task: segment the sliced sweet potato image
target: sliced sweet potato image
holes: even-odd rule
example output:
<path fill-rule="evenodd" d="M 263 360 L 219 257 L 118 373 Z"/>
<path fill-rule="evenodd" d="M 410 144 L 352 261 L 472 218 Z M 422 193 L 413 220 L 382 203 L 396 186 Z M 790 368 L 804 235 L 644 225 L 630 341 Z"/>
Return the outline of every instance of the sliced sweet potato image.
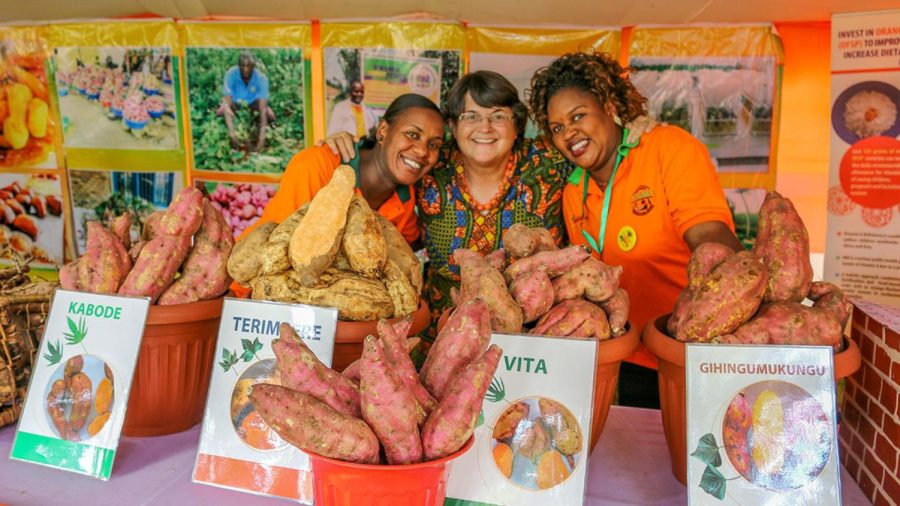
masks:
<path fill-rule="evenodd" d="M 513 451 L 511 447 L 504 443 L 498 443 L 493 450 L 493 457 L 498 468 L 507 478 L 511 478 L 514 456 Z"/>
<path fill-rule="evenodd" d="M 576 419 L 572 413 L 564 406 L 554 400 L 546 398 L 540 398 L 538 402 L 541 414 L 544 421 L 550 429 L 555 447 L 564 455 L 571 456 L 581 451 L 582 447 L 582 438 L 580 429 Z"/>
<path fill-rule="evenodd" d="M 112 383 L 109 379 L 105 378 L 99 382 L 95 395 L 95 410 L 98 415 L 109 413 L 113 400 L 113 387 Z"/>
<path fill-rule="evenodd" d="M 530 407 L 526 402 L 520 401 L 509 407 L 500 417 L 494 427 L 492 438 L 497 439 L 506 439 L 513 436 L 520 421 L 528 418 Z"/>
<path fill-rule="evenodd" d="M 67 390 L 65 380 L 59 379 L 52 384 L 47 400 L 47 411 L 61 439 L 69 439 L 69 424 L 65 416 L 65 409 L 67 402 Z"/>
<path fill-rule="evenodd" d="M 87 430 L 89 437 L 93 437 L 102 430 L 108 420 L 111 414 L 107 412 L 98 415 L 94 419 L 88 426 Z"/>
<path fill-rule="evenodd" d="M 562 454 L 554 450 L 550 450 L 542 455 L 538 464 L 536 482 L 539 489 L 544 489 L 551 488 L 561 483 L 567 479 L 570 474 L 565 464 Z"/>
<path fill-rule="evenodd" d="M 542 455 L 550 449 L 551 443 L 551 437 L 549 431 L 540 418 L 524 422 L 519 424 L 513 437 L 512 446 L 517 453 L 525 457 L 535 461 Z"/>

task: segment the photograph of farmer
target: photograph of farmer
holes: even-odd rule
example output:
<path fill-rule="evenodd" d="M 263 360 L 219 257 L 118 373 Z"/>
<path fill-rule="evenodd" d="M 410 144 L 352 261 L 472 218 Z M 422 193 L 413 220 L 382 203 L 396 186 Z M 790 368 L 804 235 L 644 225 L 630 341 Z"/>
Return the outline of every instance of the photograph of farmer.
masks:
<path fill-rule="evenodd" d="M 224 76 L 224 90 L 222 102 L 217 111 L 217 116 L 224 116 L 230 143 L 233 149 L 240 149 L 241 145 L 235 132 L 234 121 L 235 113 L 239 107 L 245 106 L 255 113 L 258 123 L 258 136 L 255 144 L 249 141 L 247 147 L 248 151 L 260 151 L 264 149 L 267 125 L 275 121 L 275 114 L 268 105 L 269 95 L 269 85 L 268 78 L 257 68 L 254 56 L 248 52 L 242 52 L 239 56 L 237 65 L 233 66 L 227 70 Z"/>
<path fill-rule="evenodd" d="M 368 137 L 377 124 L 377 119 L 371 109 L 367 108 L 363 102 L 365 91 L 364 85 L 359 80 L 353 80 L 349 88 L 349 98 L 337 103 L 332 110 L 327 130 L 328 135 L 332 135 L 338 132 L 350 132 L 361 138 Z"/>

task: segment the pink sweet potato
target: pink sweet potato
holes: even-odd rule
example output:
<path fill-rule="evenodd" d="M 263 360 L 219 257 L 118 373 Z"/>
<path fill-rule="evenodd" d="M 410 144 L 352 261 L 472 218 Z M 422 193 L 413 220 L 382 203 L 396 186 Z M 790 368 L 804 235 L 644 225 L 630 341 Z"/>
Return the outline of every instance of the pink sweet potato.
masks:
<path fill-rule="evenodd" d="M 583 297 L 594 302 L 602 302 L 610 298 L 618 287 L 623 268 L 619 266 L 610 266 L 599 260 L 590 257 L 566 272 L 553 279 L 554 302 L 557 303 L 564 300 Z"/>
<path fill-rule="evenodd" d="M 734 339 L 727 338 L 727 342 L 747 344 L 802 345 L 820 345 L 831 346 L 837 351 L 841 347 L 842 327 L 832 313 L 822 308 L 809 307 L 793 302 L 777 302 L 763 305 L 753 319 L 737 328 L 733 333 Z"/>
<path fill-rule="evenodd" d="M 490 316 L 486 304 L 480 299 L 476 298 L 457 307 L 449 317 L 445 325 L 436 338 L 420 371 L 420 377 L 424 386 L 437 400 L 441 401 L 452 379 L 470 363 L 481 355 L 490 342 L 491 334 Z"/>
<path fill-rule="evenodd" d="M 786 301 L 801 302 L 809 291 L 812 280 L 813 272 L 810 261 L 809 239 L 807 230 L 800 216 L 789 199 L 784 198 L 776 192 L 769 192 L 759 212 L 758 232 L 753 250 L 762 260 L 769 273 L 764 302 Z"/>
<path fill-rule="evenodd" d="M 147 243 L 142 249 L 133 267 L 118 290 L 119 295 L 146 296 L 151 297 L 151 303 L 155 303 L 164 290 L 173 282 L 180 266 L 191 248 L 191 236 L 158 235 Z"/>
<path fill-rule="evenodd" d="M 630 308 L 630 300 L 626 291 L 621 287 L 617 289 L 611 298 L 599 304 L 605 312 L 608 318 L 608 322 L 613 336 L 619 336 L 624 334 L 626 330 L 626 324 L 628 319 Z"/>
<path fill-rule="evenodd" d="M 524 323 L 529 323 L 536 320 L 550 309 L 554 302 L 554 292 L 552 282 L 546 272 L 540 271 L 522 274 L 512 281 L 509 290 L 514 299 L 522 309 Z"/>
<path fill-rule="evenodd" d="M 558 250 L 558 248 L 552 236 L 548 230 L 542 227 L 529 228 L 525 225 L 520 223 L 516 223 L 503 231 L 502 236 L 504 248 L 509 252 L 512 257 L 517 259 L 529 256 L 537 252 Z"/>
<path fill-rule="evenodd" d="M 501 248 L 490 253 L 484 256 L 485 261 L 490 265 L 497 270 L 502 273 L 505 269 L 507 267 L 506 254 L 505 250 Z"/>
<path fill-rule="evenodd" d="M 203 194 L 197 189 L 193 187 L 184 187 L 174 198 L 167 209 L 159 219 L 158 229 L 153 232 L 157 235 L 182 235 L 193 236 L 201 225 L 203 217 L 202 208 Z"/>
<path fill-rule="evenodd" d="M 460 267 L 461 279 L 459 303 L 464 303 L 473 298 L 478 297 L 485 301 L 490 311 L 492 329 L 497 332 L 504 333 L 515 333 L 520 331 L 523 323 L 522 309 L 513 299 L 508 290 L 502 274 L 487 263 L 483 257 L 476 252 L 466 249 L 456 249 L 453 254 L 453 259 Z"/>
<path fill-rule="evenodd" d="M 419 431 L 419 404 L 399 378 L 385 355 L 383 343 L 371 335 L 365 338 L 361 366 L 360 399 L 363 418 L 374 431 L 385 450 L 385 454 L 389 465 L 400 465 L 422 462 L 422 446 Z"/>
<path fill-rule="evenodd" d="M 456 375 L 439 405 L 426 422 L 422 431 L 422 442 L 425 458 L 431 460 L 442 458 L 458 451 L 472 435 L 487 390 L 502 356 L 502 349 L 496 345 L 492 345 L 481 356 Z"/>
<path fill-rule="evenodd" d="M 845 328 L 852 313 L 853 306 L 846 294 L 838 287 L 831 283 L 818 281 L 812 283 L 809 293 L 807 297 L 814 302 L 813 307 L 820 308 L 832 313 L 839 322 L 842 328 Z"/>
<path fill-rule="evenodd" d="M 611 335 L 611 329 L 606 315 L 600 307 L 588 301 L 581 299 L 568 299 L 561 302 L 552 308 L 539 320 L 531 333 L 541 335 L 561 337 L 608 339 Z"/>
<path fill-rule="evenodd" d="M 508 267 L 504 273 L 504 277 L 508 283 L 523 273 L 539 270 L 546 272 L 552 278 L 568 272 L 574 267 L 590 257 L 590 251 L 583 246 L 573 245 L 561 250 L 551 251 L 544 251 L 536 253 L 531 256 L 520 259 Z"/>
<path fill-rule="evenodd" d="M 360 373 L 361 359 L 357 359 L 349 364 L 341 373 L 344 376 L 358 383 L 360 380 Z M 406 339 L 407 353 L 410 353 L 418 345 L 421 340 L 419 337 L 415 337 Z M 399 324 L 394 324 L 394 330 L 400 335 L 404 334 L 398 331 Z M 411 318 L 406 318 L 400 321 L 409 321 L 411 325 Z"/>
<path fill-rule="evenodd" d="M 115 294 L 125 279 L 132 267 L 131 260 L 120 240 L 108 229 L 98 222 L 92 221 L 87 223 L 87 241 L 84 255 L 75 261 L 62 268 L 60 272 L 60 283 L 63 288 L 105 294 Z"/>
<path fill-rule="evenodd" d="M 742 251 L 727 258 L 710 272 L 699 287 L 691 292 L 690 311 L 685 319 L 681 321 L 676 330 L 676 336 L 680 341 L 708 342 L 715 337 L 731 333 L 748 320 L 756 313 L 766 289 L 768 272 L 759 257 L 749 251 Z"/>
<path fill-rule="evenodd" d="M 377 325 L 377 330 L 384 348 L 384 354 L 397 377 L 413 397 L 420 407 L 423 415 L 419 421 L 421 426 L 425 419 L 437 406 L 437 402 L 422 385 L 411 359 L 405 338 L 399 335 L 393 326 L 385 320 L 380 320 Z"/>
<path fill-rule="evenodd" d="M 280 372 L 281 384 L 288 388 L 308 394 L 325 403 L 337 411 L 352 416 L 360 416 L 360 396 L 358 388 L 352 381 L 322 364 L 315 355 L 296 334 L 289 324 L 281 323 L 280 338 L 272 342 L 272 346 Z"/>
<path fill-rule="evenodd" d="M 155 211 L 145 218 L 142 226 L 141 239 L 143 241 L 148 241 L 157 235 L 160 225 L 161 220 L 166 211 Z"/>
<path fill-rule="evenodd" d="M 367 464 L 377 464 L 379 460 L 379 443 L 375 434 L 363 420 L 340 413 L 312 396 L 277 385 L 258 384 L 253 387 L 250 397 L 251 401 L 266 423 L 270 427 L 287 442 L 303 450 L 339 460 Z"/>
<path fill-rule="evenodd" d="M 129 211 L 115 218 L 115 219 L 111 225 L 111 229 L 114 234 L 120 241 L 126 250 L 130 249 L 131 245 L 130 229 L 131 227 L 131 215 Z"/>
<path fill-rule="evenodd" d="M 720 243 L 708 242 L 700 245 L 692 252 L 687 268 L 688 284 L 682 291 L 677 299 L 672 313 L 667 323 L 668 334 L 672 336 L 676 334 L 678 325 L 686 318 L 690 311 L 693 293 L 702 283 L 705 277 L 718 265 L 734 253 L 732 249 Z"/>

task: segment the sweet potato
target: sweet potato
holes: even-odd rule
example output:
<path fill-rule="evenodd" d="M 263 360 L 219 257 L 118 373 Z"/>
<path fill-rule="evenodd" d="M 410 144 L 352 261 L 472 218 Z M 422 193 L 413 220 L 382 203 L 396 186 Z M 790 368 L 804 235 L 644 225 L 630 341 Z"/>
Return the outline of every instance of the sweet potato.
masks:
<path fill-rule="evenodd" d="M 566 407 L 551 399 L 542 397 L 538 399 L 540 412 L 543 419 L 550 431 L 557 450 L 561 453 L 569 456 L 574 455 L 582 450 L 582 438 L 578 423 L 574 416 Z"/>
<path fill-rule="evenodd" d="M 151 303 L 155 303 L 162 293 L 174 280 L 179 268 L 189 252 L 191 245 L 191 235 L 170 235 L 160 234 L 148 242 L 142 249 L 134 266 L 128 274 L 118 291 L 119 295 L 146 296 L 151 297 Z"/>
<path fill-rule="evenodd" d="M 554 303 L 558 303 L 564 300 L 579 298 L 583 296 L 587 299 L 594 302 L 602 302 L 610 298 L 618 287 L 622 271 L 622 266 L 610 266 L 599 260 L 590 257 L 553 280 Z"/>
<path fill-rule="evenodd" d="M 801 302 L 809 291 L 813 274 L 810 257 L 808 232 L 800 216 L 789 199 L 784 198 L 776 192 L 769 192 L 759 211 L 758 231 L 753 250 L 762 260 L 769 273 L 764 302 L 786 301 Z"/>
<path fill-rule="evenodd" d="M 450 315 L 444 327 L 438 334 L 420 370 L 420 377 L 425 388 L 439 401 L 443 399 L 450 383 L 467 365 L 481 355 L 490 342 L 491 334 L 490 316 L 487 305 L 478 297 L 457 307 Z"/>
<path fill-rule="evenodd" d="M 148 241 L 155 237 L 158 233 L 158 232 L 162 218 L 166 211 L 155 211 L 145 218 L 142 228 L 141 237 L 141 241 Z"/>
<path fill-rule="evenodd" d="M 358 383 L 360 380 L 360 368 L 361 362 L 359 358 L 349 364 L 341 373 L 344 376 Z M 419 343 L 421 339 L 417 337 L 405 339 L 407 353 L 410 353 Z M 404 335 L 408 333 L 408 328 L 404 331 L 400 331 L 398 324 L 394 324 L 394 331 L 399 335 Z M 400 322 L 408 322 L 411 324 L 411 318 L 406 318 Z"/>
<path fill-rule="evenodd" d="M 80 432 L 86 424 L 88 416 L 90 415 L 93 398 L 92 393 L 92 383 L 89 377 L 82 372 L 75 374 L 66 381 L 68 389 L 72 399 L 72 404 L 70 410 L 69 417 L 70 440 L 75 441 L 80 440 Z"/>
<path fill-rule="evenodd" d="M 130 227 L 131 229 L 131 216 L 129 212 L 127 212 L 115 218 L 111 226 L 111 230 L 123 245 L 127 251 L 131 246 Z"/>
<path fill-rule="evenodd" d="M 531 420 L 526 420 L 519 424 L 514 435 L 511 443 L 514 450 L 521 455 L 531 460 L 536 460 L 550 449 L 552 440 L 550 432 L 541 418 L 536 418 Z"/>
<path fill-rule="evenodd" d="M 759 257 L 749 251 L 743 251 L 728 257 L 705 277 L 703 282 L 691 295 L 689 315 L 676 328 L 676 337 L 683 341 L 709 342 L 714 337 L 731 333 L 755 314 L 765 292 L 769 273 Z"/>
<path fill-rule="evenodd" d="M 603 310 L 597 305 L 582 299 L 569 299 L 561 302 L 552 308 L 540 318 L 531 333 L 541 335 L 563 337 L 608 339 L 611 335 L 611 331 L 607 317 Z"/>
<path fill-rule="evenodd" d="M 99 414 L 101 414 L 109 412 L 113 401 L 113 387 L 112 383 L 109 379 L 105 378 L 99 382 L 95 395 L 95 411 Z"/>
<path fill-rule="evenodd" d="M 502 273 L 507 267 L 506 254 L 505 250 L 501 248 L 494 251 L 484 256 L 485 261 L 490 265 L 497 270 Z"/>
<path fill-rule="evenodd" d="M 393 224 L 383 216 L 378 213 L 374 213 L 377 219 L 387 246 L 387 252 L 388 258 L 395 262 L 400 269 L 407 277 L 414 288 L 417 295 L 421 295 L 423 285 L 422 266 L 420 261 L 404 238 Z"/>
<path fill-rule="evenodd" d="M 820 308 L 832 313 L 839 322 L 842 328 L 845 328 L 852 313 L 853 306 L 849 299 L 841 289 L 835 285 L 827 282 L 816 281 L 812 283 L 809 293 L 807 297 L 814 302 L 813 307 Z"/>
<path fill-rule="evenodd" d="M 564 462 L 564 460 L 559 451 L 551 450 L 541 455 L 537 466 L 536 477 L 536 484 L 539 490 L 549 489 L 563 483 L 568 477 L 570 473 Z"/>
<path fill-rule="evenodd" d="M 193 187 L 184 187 L 174 198 L 159 220 L 158 229 L 154 233 L 158 235 L 183 236 L 193 236 L 201 225 L 203 216 L 202 209 L 203 194 L 197 189 Z"/>
<path fill-rule="evenodd" d="M 331 179 L 315 196 L 310 203 L 308 211 L 292 234 L 288 249 L 290 264 L 297 273 L 301 285 L 307 287 L 315 285 L 321 275 L 332 263 L 340 245 L 346 224 L 349 205 L 355 189 L 355 175 L 352 167 L 342 165 L 337 167 Z"/>
<path fill-rule="evenodd" d="M 360 398 L 363 418 L 373 430 L 384 448 L 388 464 L 395 465 L 418 463 L 422 461 L 422 443 L 420 438 L 418 421 L 420 407 L 411 393 L 398 378 L 392 366 L 385 355 L 383 343 L 371 335 L 365 338 L 361 366 Z"/>
<path fill-rule="evenodd" d="M 80 258 L 61 269 L 60 280 L 62 288 L 87 291 L 94 293 L 114 294 L 122 284 L 132 267 L 131 259 L 121 242 L 111 231 L 98 222 L 92 221 L 87 224 L 87 242 L 85 252 Z"/>
<path fill-rule="evenodd" d="M 47 409 L 51 419 L 61 439 L 70 440 L 70 432 L 69 423 L 65 416 L 66 398 L 68 395 L 66 382 L 62 379 L 58 379 L 52 384 L 47 399 Z"/>
<path fill-rule="evenodd" d="M 485 301 L 490 310 L 492 328 L 495 332 L 506 333 L 515 333 L 521 331 L 523 320 L 522 309 L 513 299 L 508 290 L 502 274 L 488 264 L 482 256 L 472 250 L 464 249 L 458 249 L 453 252 L 453 259 L 460 267 L 460 275 L 461 279 L 459 303 L 464 303 L 473 298 L 478 297 Z"/>
<path fill-rule="evenodd" d="M 502 349 L 496 345 L 491 345 L 480 358 L 470 364 L 454 378 L 437 408 L 429 417 L 422 430 L 422 444 L 426 460 L 433 460 L 447 456 L 459 450 L 472 435 L 483 402 L 484 396 L 491 382 L 502 355 Z"/>
<path fill-rule="evenodd" d="M 830 312 L 821 308 L 809 307 L 793 302 L 777 302 L 763 305 L 753 319 L 737 328 L 732 335 L 716 340 L 716 342 L 747 344 L 804 345 L 817 345 L 832 346 L 837 352 L 841 347 L 842 328 L 836 317 Z"/>
<path fill-rule="evenodd" d="M 611 330 L 612 336 L 618 336 L 623 335 L 626 331 L 626 326 L 630 309 L 630 300 L 626 291 L 621 287 L 616 289 L 612 297 L 600 303 L 600 307 L 604 310 L 608 318 L 608 322 Z"/>
<path fill-rule="evenodd" d="M 509 479 L 512 475 L 514 459 L 514 454 L 510 446 L 504 443 L 497 443 L 492 452 L 493 457 L 496 464 L 501 473 Z"/>
<path fill-rule="evenodd" d="M 272 346 L 280 372 L 281 384 L 288 388 L 308 394 L 325 403 L 337 411 L 352 416 L 360 417 L 360 400 L 358 388 L 352 381 L 322 364 L 315 355 L 296 334 L 290 324 L 282 323 L 280 329 L 280 338 L 273 341 Z"/>
<path fill-rule="evenodd" d="M 512 257 L 517 259 L 529 256 L 537 252 L 558 250 L 558 248 L 552 236 L 548 230 L 542 227 L 530 228 L 523 224 L 519 223 L 515 223 L 503 231 L 502 236 L 504 249 L 506 249 Z"/>
<path fill-rule="evenodd" d="M 504 277 L 508 283 L 521 274 L 537 270 L 544 271 L 552 278 L 560 275 L 569 271 L 574 267 L 590 257 L 590 251 L 583 246 L 573 245 L 561 250 L 538 252 L 531 256 L 519 259 L 505 270 Z"/>
<path fill-rule="evenodd" d="M 261 267 L 261 252 L 268 240 L 269 236 L 277 226 L 275 222 L 267 222 L 257 227 L 236 243 L 228 259 L 227 270 L 230 276 L 239 283 L 246 284 L 258 275 Z"/>
<path fill-rule="evenodd" d="M 397 318 L 405 316 L 413 313 L 417 310 L 419 301 L 419 295 L 410 281 L 393 260 L 388 259 L 384 265 L 384 276 L 383 280 L 385 287 L 390 295 L 394 308 L 393 317 Z"/>
<path fill-rule="evenodd" d="M 163 305 L 183 304 L 216 298 L 227 291 L 231 281 L 227 271 L 227 264 L 234 242 L 231 230 L 220 211 L 211 204 L 206 198 L 202 200 L 203 215 L 202 225 L 194 237 L 194 244 L 181 269 L 181 276 L 172 283 L 159 297 L 158 304 Z"/>
<path fill-rule="evenodd" d="M 128 254 L 133 264 L 138 258 L 144 246 L 146 245 L 147 241 L 142 240 L 136 242 L 132 244 L 128 251 Z"/>
<path fill-rule="evenodd" d="M 340 413 L 313 397 L 281 386 L 262 384 L 256 384 L 251 394 L 251 401 L 266 423 L 284 440 L 303 450 L 339 460 L 367 464 L 377 464 L 379 459 L 379 445 L 377 437 L 368 425 L 361 419 Z"/>
<path fill-rule="evenodd" d="M 701 285 L 703 280 L 715 267 L 721 263 L 728 257 L 735 253 L 731 248 L 720 243 L 714 242 L 707 242 L 701 244 L 695 248 L 691 255 L 687 268 L 688 278 L 688 287 L 695 289 Z"/>
<path fill-rule="evenodd" d="M 421 382 L 410 357 L 405 338 L 396 332 L 394 327 L 385 320 L 380 320 L 377 325 L 377 330 L 383 344 L 384 354 L 398 379 L 410 393 L 421 408 L 422 417 L 419 421 L 421 426 L 425 419 L 436 407 L 437 403 L 433 396 L 425 389 Z"/>
<path fill-rule="evenodd" d="M 89 425 L 87 431 L 89 437 L 93 437 L 102 430 L 108 420 L 110 416 L 110 413 L 106 413 L 98 414 L 94 419 Z"/>
<path fill-rule="evenodd" d="M 387 258 L 387 245 L 374 211 L 369 206 L 365 199 L 360 194 L 353 194 L 347 211 L 346 224 L 341 244 L 341 249 L 347 258 L 352 271 L 367 277 L 378 277 L 384 269 Z"/>
<path fill-rule="evenodd" d="M 498 420 L 493 427 L 492 438 L 498 440 L 510 438 L 515 434 L 516 428 L 522 420 L 527 420 L 530 413 L 530 405 L 523 401 L 519 401 L 508 408 Z"/>
<path fill-rule="evenodd" d="M 522 310 L 524 323 L 529 323 L 537 319 L 551 308 L 554 302 L 554 290 L 549 276 L 544 271 L 536 271 L 529 273 L 525 273 L 514 279 L 510 285 L 509 290 L 514 300 L 518 303 Z"/>
<path fill-rule="evenodd" d="M 309 202 L 298 209 L 273 229 L 262 248 L 259 260 L 261 264 L 257 275 L 272 275 L 287 271 L 291 266 L 288 253 L 289 245 L 294 232 L 297 228 L 305 215 L 309 207 Z"/>

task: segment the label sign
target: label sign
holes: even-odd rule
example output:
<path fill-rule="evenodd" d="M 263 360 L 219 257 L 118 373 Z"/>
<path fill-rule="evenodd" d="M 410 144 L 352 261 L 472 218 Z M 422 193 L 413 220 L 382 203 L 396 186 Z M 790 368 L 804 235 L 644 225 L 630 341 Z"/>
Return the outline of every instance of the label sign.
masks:
<path fill-rule="evenodd" d="M 16 459 L 75 472 L 106 480 L 110 475 L 125 415 L 125 410 L 140 346 L 150 299 L 93 294 L 57 289 L 54 295 L 10 457 Z"/>
<path fill-rule="evenodd" d="M 448 503 L 457 505 L 474 504 L 518 505 L 583 504 L 589 452 L 595 360 L 597 341 L 575 340 L 524 335 L 493 334 L 491 342 L 503 348 L 503 355 L 485 398 L 474 436 L 476 441 L 468 452 L 453 462 L 447 488 Z"/>
<path fill-rule="evenodd" d="M 312 482 L 308 457 L 300 450 L 282 440 L 263 420 L 249 399 L 252 386 L 259 383 L 280 383 L 271 342 L 279 337 L 279 327 L 282 322 L 290 323 L 297 333 L 325 365 L 331 365 L 335 338 L 337 310 L 305 305 L 255 301 L 226 298 L 219 329 L 216 354 L 193 478 L 195 482 L 258 494 L 291 498 L 311 505 L 313 501 Z"/>
<path fill-rule="evenodd" d="M 688 495 L 692 504 L 840 504 L 832 348 L 816 346 L 737 346 L 689 344 L 686 352 Z"/>

